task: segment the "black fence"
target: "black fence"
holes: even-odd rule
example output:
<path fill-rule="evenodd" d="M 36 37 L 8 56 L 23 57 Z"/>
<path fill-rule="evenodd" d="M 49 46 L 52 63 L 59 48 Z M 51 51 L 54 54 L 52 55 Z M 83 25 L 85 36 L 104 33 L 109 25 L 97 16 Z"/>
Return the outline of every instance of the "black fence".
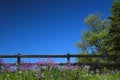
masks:
<path fill-rule="evenodd" d="M 99 66 L 107 66 L 116 67 L 114 66 L 120 67 L 120 62 L 112 63 L 113 62 L 105 63 L 95 63 L 91 62 L 87 63 L 86 61 L 86 63 L 70 63 L 70 59 L 71 58 L 105 58 L 103 57 L 110 58 L 114 58 L 118 57 L 116 58 L 120 57 L 120 55 L 79 55 L 69 54 L 69 53 L 65 55 L 21 55 L 20 53 L 16 55 L 0 55 L 0 58 L 17 58 L 17 64 L 20 64 L 21 62 L 21 58 L 67 58 L 67 63 L 68 65 L 69 63 L 73 65 L 84 65 L 82 64 L 86 65 L 90 65 L 94 66 L 92 65 Z M 66 64 L 66 63 L 59 63 L 57 64 L 61 66 Z"/>

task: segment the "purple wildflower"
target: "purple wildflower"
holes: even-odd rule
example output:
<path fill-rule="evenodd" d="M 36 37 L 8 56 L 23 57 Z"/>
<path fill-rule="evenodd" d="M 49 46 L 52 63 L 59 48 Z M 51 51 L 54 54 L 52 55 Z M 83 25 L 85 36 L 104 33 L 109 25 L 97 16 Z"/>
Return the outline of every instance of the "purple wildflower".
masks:
<path fill-rule="evenodd" d="M 33 65 L 30 63 L 21 63 L 19 67 L 21 71 L 22 70 L 26 70 L 31 69 Z"/>
<path fill-rule="evenodd" d="M 77 70 L 78 69 L 78 65 L 74 66 L 71 64 L 67 64 L 69 65 L 66 65 L 65 64 L 64 69 L 73 70 Z"/>
<path fill-rule="evenodd" d="M 55 62 L 50 58 L 48 58 L 45 62 L 46 65 L 52 69 L 52 68 L 56 68 L 57 67 L 57 63 Z"/>
<path fill-rule="evenodd" d="M 3 72 L 7 71 L 10 71 L 11 65 L 12 64 L 3 63 L 2 70 Z"/>
<path fill-rule="evenodd" d="M 90 68 L 90 66 L 86 65 L 84 67 L 85 70 L 89 70 Z"/>

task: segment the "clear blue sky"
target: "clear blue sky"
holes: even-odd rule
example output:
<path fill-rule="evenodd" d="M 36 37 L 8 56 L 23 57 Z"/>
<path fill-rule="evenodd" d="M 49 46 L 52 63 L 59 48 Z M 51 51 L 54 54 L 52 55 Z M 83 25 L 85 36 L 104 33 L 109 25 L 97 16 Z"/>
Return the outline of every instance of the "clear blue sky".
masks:
<path fill-rule="evenodd" d="M 112 0 L 0 0 L 0 55 L 3 54 L 15 54 L 19 53 L 24 54 L 63 54 L 69 53 L 74 54 L 78 54 L 77 47 L 76 49 L 75 43 L 81 40 L 81 31 L 86 29 L 87 26 L 84 23 L 84 18 L 86 18 L 88 14 L 95 13 L 93 12 L 98 12 L 102 13 L 103 18 L 107 18 L 108 15 L 110 15 L 110 11 L 112 4 Z"/>

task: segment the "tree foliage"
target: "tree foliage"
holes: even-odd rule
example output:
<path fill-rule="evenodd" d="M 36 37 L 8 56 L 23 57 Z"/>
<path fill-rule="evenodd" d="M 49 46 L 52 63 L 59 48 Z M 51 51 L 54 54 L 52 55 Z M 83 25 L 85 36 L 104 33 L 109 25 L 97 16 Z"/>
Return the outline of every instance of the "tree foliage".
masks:
<path fill-rule="evenodd" d="M 110 29 L 109 33 L 111 37 L 110 42 L 111 44 L 112 42 L 111 46 L 110 51 L 114 53 L 113 54 L 117 53 L 115 54 L 119 53 L 120 55 L 120 2 L 116 0 L 116 2 L 115 0 L 112 6 L 111 12 L 111 16 L 109 17 L 110 21 Z"/>
<path fill-rule="evenodd" d="M 120 54 L 120 1 L 116 0 L 113 2 L 113 4 L 111 10 L 111 16 L 109 16 L 110 22 L 110 32 L 109 30 L 110 39 L 108 44 L 110 44 L 110 46 L 108 50 L 109 50 L 109 54 Z M 116 58 L 115 61 L 118 60 L 116 61 L 120 61 L 120 57 L 119 60 Z"/>
<path fill-rule="evenodd" d="M 79 42 L 76 44 L 78 48 L 79 48 L 81 53 L 80 54 L 92 55 L 93 54 L 109 55 L 113 54 L 117 55 L 115 54 L 120 54 L 120 0 L 114 0 L 111 10 L 111 15 L 109 17 L 109 21 L 107 20 L 102 20 L 100 14 L 98 13 L 93 14 L 89 14 L 87 18 L 86 17 L 84 21 L 85 23 L 85 24 L 90 28 L 82 33 L 82 38 L 81 42 Z M 85 60 L 88 61 L 97 61 L 98 59 L 94 60 L 96 59 L 82 59 L 78 58 L 78 59 L 80 62 L 84 62 Z M 120 59 L 120 58 L 116 57 L 118 58 L 107 58 L 106 57 L 107 61 L 111 60 L 116 62 L 117 60 L 119 63 Z M 106 61 L 103 59 L 102 59 L 102 60 Z"/>
<path fill-rule="evenodd" d="M 109 21 L 105 20 L 102 20 L 100 14 L 98 13 L 94 13 L 96 14 L 89 14 L 87 18 L 86 17 L 84 21 L 85 23 L 89 28 L 88 30 L 83 32 L 82 35 L 82 41 L 77 43 L 78 44 L 76 44 L 81 51 L 80 55 L 81 54 L 86 54 L 88 55 L 91 54 L 89 55 L 94 54 L 104 54 L 102 55 L 106 54 L 108 46 L 106 46 L 106 40 L 108 39 L 108 35 L 109 27 L 108 28 L 109 24 Z M 92 59 L 92 61 L 96 61 L 99 59 Z M 79 61 L 81 60 L 79 59 L 78 59 Z M 81 61 L 83 61 L 82 59 Z"/>

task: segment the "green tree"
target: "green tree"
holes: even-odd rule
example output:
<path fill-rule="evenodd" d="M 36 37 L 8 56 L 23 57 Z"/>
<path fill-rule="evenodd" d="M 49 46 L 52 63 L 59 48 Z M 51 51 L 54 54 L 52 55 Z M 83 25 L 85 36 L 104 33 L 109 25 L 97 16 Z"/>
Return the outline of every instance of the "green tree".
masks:
<path fill-rule="evenodd" d="M 79 48 L 81 53 L 79 54 L 85 54 L 89 55 L 96 54 L 100 54 L 104 55 L 107 54 L 107 50 L 108 46 L 106 46 L 106 42 L 108 38 L 109 26 L 108 28 L 109 24 L 109 21 L 105 20 L 102 20 L 100 14 L 98 13 L 94 13 L 96 14 L 92 14 L 88 15 L 87 19 L 86 17 L 84 21 L 85 23 L 89 28 L 89 29 L 83 32 L 82 35 L 82 41 L 77 43 L 78 44 L 76 44 L 78 48 Z M 98 61 L 101 59 L 83 59 L 80 58 L 76 59 L 80 62 L 83 61 L 81 62 L 86 61 L 86 62 L 93 61 Z"/>
<path fill-rule="evenodd" d="M 120 54 L 120 1 L 116 0 L 114 0 L 111 10 L 111 16 L 109 16 L 110 22 L 110 32 L 109 30 L 110 39 L 108 44 L 110 44 L 109 50 L 109 54 Z M 116 57 L 115 61 L 120 61 L 120 57 L 119 59 L 117 58 Z"/>

